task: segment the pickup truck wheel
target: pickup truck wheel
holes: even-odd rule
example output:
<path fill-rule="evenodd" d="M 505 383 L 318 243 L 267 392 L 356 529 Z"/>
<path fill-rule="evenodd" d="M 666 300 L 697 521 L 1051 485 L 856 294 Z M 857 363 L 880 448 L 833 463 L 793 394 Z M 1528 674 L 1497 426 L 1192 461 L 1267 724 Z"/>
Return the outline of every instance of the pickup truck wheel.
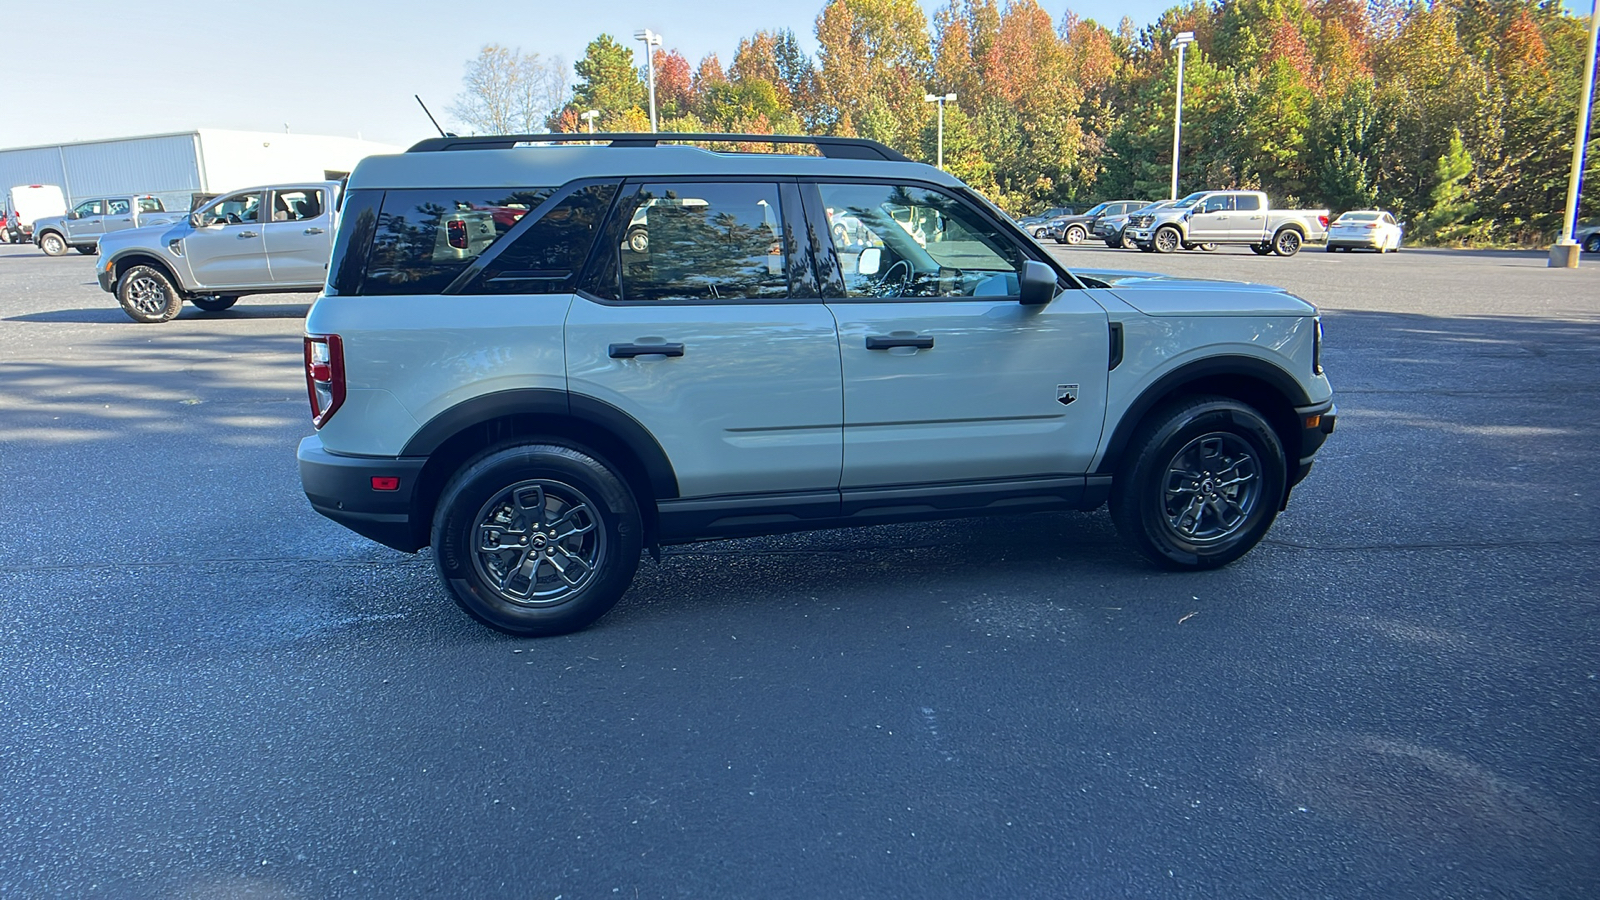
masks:
<path fill-rule="evenodd" d="M 69 246 L 62 236 L 54 232 L 46 232 L 39 236 L 38 242 L 40 249 L 49 257 L 59 257 L 64 255 L 68 252 Z"/>
<path fill-rule="evenodd" d="M 202 297 L 191 297 L 191 303 L 201 310 L 207 312 L 219 312 L 231 308 L 237 301 L 238 297 Z"/>
<path fill-rule="evenodd" d="M 487 452 L 463 467 L 445 486 L 432 525 L 432 542 L 440 575 L 463 610 L 488 627 L 517 636 L 545 636 L 569 633 L 588 626 L 611 609 L 631 583 L 642 550 L 642 521 L 637 503 L 623 479 L 605 462 L 576 447 L 530 442 Z"/>
<path fill-rule="evenodd" d="M 1256 255 L 1270 255 L 1273 251 L 1271 246 L 1267 244 L 1253 244 L 1249 247 Z"/>
<path fill-rule="evenodd" d="M 1150 253 L 1155 251 L 1154 245 L 1149 243 L 1139 243 L 1135 246 L 1142 252 Z"/>
<path fill-rule="evenodd" d="M 1218 244 L 1211 242 L 1198 244 L 1200 250 L 1204 252 L 1215 252 L 1218 248 Z"/>
<path fill-rule="evenodd" d="M 1299 252 L 1302 244 L 1302 239 L 1300 233 L 1292 228 L 1284 228 L 1273 238 L 1272 249 L 1278 256 L 1289 257 Z"/>
<path fill-rule="evenodd" d="M 1174 226 L 1164 226 L 1155 233 L 1152 242 L 1156 252 L 1165 254 L 1177 251 L 1183 243 L 1180 233 Z"/>
<path fill-rule="evenodd" d="M 126 314 L 137 322 L 146 323 L 159 323 L 168 321 L 175 317 L 181 309 L 183 298 L 163 273 L 154 267 L 141 265 L 129 268 L 119 279 L 116 295 Z"/>
<path fill-rule="evenodd" d="M 73 248 L 82 255 L 94 255 L 97 251 L 97 245 L 80 246 Z"/>
<path fill-rule="evenodd" d="M 1071 245 L 1077 245 L 1083 243 L 1086 237 L 1087 232 L 1083 227 L 1076 225 L 1072 225 L 1067 228 L 1064 234 L 1064 243 Z"/>
<path fill-rule="evenodd" d="M 1126 464 L 1117 472 L 1110 500 L 1110 511 L 1118 532 L 1144 556 L 1164 568 L 1183 570 L 1216 568 L 1238 559 L 1258 543 L 1273 523 L 1286 489 L 1286 463 L 1281 441 L 1261 415 L 1248 405 L 1218 395 L 1183 398 L 1152 412 L 1131 440 Z"/>

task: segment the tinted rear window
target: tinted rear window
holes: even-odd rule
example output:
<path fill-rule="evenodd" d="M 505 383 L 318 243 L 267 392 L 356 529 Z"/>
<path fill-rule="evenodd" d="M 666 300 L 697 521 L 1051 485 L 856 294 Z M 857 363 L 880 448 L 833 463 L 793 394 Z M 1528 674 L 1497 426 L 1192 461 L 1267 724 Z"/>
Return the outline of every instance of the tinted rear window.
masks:
<path fill-rule="evenodd" d="M 455 278 L 519 222 L 521 218 L 551 195 L 554 188 L 530 188 L 521 190 L 464 188 L 456 189 L 394 190 L 385 193 L 377 218 L 360 293 L 374 295 L 441 293 Z"/>
<path fill-rule="evenodd" d="M 613 182 L 578 187 L 549 207 L 537 220 L 532 222 L 503 250 L 484 263 L 482 271 L 464 291 L 470 294 L 530 293 L 555 293 L 573 291 L 593 245 L 596 233 L 605 217 L 618 186 Z"/>

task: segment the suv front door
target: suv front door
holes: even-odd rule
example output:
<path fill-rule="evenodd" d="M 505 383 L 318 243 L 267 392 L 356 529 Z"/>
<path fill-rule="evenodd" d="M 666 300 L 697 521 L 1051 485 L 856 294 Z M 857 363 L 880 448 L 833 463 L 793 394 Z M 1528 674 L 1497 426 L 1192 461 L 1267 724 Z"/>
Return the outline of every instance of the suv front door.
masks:
<path fill-rule="evenodd" d="M 586 288 L 572 305 L 566 324 L 566 358 L 573 403 L 582 395 L 605 402 L 634 418 L 657 440 L 673 466 L 682 498 L 784 493 L 809 516 L 836 513 L 841 463 L 842 391 L 838 342 L 833 317 L 818 297 L 807 249 L 795 237 L 799 194 L 793 182 L 660 179 L 626 185 L 603 234 Z"/>
<path fill-rule="evenodd" d="M 245 191 L 217 199 L 199 211 L 200 226 L 183 240 L 184 252 L 197 288 L 203 289 L 256 286 L 269 283 L 265 247 L 262 237 L 262 191 Z"/>
<path fill-rule="evenodd" d="M 837 320 L 844 381 L 844 487 L 974 482 L 1087 473 L 1104 425 L 1108 348 L 1107 315 L 1085 289 L 1067 289 L 1044 307 L 1019 303 L 1019 276 L 1030 255 L 993 219 L 958 197 L 931 186 L 879 183 L 825 183 L 806 186 L 820 216 L 858 219 L 867 235 L 863 241 L 833 244 L 823 276 L 828 305 Z M 898 221 L 908 209 L 926 243 L 914 240 Z M 819 221 L 819 234 L 833 233 Z"/>

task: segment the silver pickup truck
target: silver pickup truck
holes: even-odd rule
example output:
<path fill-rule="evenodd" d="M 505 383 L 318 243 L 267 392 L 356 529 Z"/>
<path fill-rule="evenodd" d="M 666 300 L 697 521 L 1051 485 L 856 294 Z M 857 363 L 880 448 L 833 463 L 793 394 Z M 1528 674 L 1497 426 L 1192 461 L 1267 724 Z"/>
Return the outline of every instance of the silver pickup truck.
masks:
<path fill-rule="evenodd" d="M 165 322 L 175 317 L 186 299 L 202 310 L 213 312 L 229 309 L 242 295 L 315 292 L 324 284 L 336 226 L 340 187 L 337 181 L 254 187 L 220 196 L 178 222 L 120 232 L 101 239 L 97 278 L 102 290 L 115 294 L 124 311 L 137 322 Z"/>
<path fill-rule="evenodd" d="M 1271 209 L 1265 194 L 1258 191 L 1198 191 L 1185 197 L 1169 208 L 1142 211 L 1130 219 L 1124 235 L 1126 242 L 1136 245 L 1141 251 L 1166 253 L 1207 244 L 1244 244 L 1260 255 L 1292 256 L 1306 243 L 1326 242 L 1329 210 L 1287 210 Z"/>
<path fill-rule="evenodd" d="M 148 195 L 121 195 L 84 200 L 63 216 L 40 217 L 34 221 L 33 242 L 48 256 L 59 257 L 74 249 L 83 254 L 93 254 L 106 234 L 156 224 L 169 223 L 182 218 L 183 213 L 167 211 L 159 198 Z"/>

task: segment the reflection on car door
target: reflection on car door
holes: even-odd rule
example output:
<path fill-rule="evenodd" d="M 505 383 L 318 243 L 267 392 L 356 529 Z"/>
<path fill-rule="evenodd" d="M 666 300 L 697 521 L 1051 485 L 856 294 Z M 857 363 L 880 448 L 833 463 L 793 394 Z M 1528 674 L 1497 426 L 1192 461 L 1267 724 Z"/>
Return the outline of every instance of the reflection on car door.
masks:
<path fill-rule="evenodd" d="M 201 209 L 202 225 L 184 239 L 185 255 L 197 286 L 204 288 L 219 288 L 251 286 L 269 283 L 260 216 L 263 198 L 260 192 L 249 191 L 228 195 Z"/>
<path fill-rule="evenodd" d="M 836 511 L 841 462 L 842 392 L 838 343 L 833 317 L 816 296 L 815 285 L 784 215 L 799 205 L 794 184 L 673 180 L 626 186 L 597 252 L 599 275 L 572 306 L 565 326 L 569 391 L 603 401 L 633 417 L 658 440 L 676 472 L 681 498 L 790 491 L 827 514 Z"/>
<path fill-rule="evenodd" d="M 1042 308 L 1021 305 L 1018 296 L 1019 274 L 1028 255 L 997 226 L 961 199 L 929 186 L 857 183 L 816 185 L 817 215 L 849 215 L 862 222 L 878 246 L 836 247 L 827 264 L 834 269 L 828 303 L 837 321 L 844 382 L 844 488 L 1081 474 L 1087 471 L 1103 428 L 1108 346 L 1106 314 L 1086 290 L 1070 289 Z M 925 248 L 907 241 L 885 210 L 910 205 L 918 219 L 931 226 Z"/>
<path fill-rule="evenodd" d="M 331 203 L 324 189 L 306 187 L 273 190 L 269 199 L 270 220 L 263 225 L 264 246 L 272 282 L 278 285 L 320 286 L 325 280 L 328 262 L 331 254 L 333 233 Z"/>

